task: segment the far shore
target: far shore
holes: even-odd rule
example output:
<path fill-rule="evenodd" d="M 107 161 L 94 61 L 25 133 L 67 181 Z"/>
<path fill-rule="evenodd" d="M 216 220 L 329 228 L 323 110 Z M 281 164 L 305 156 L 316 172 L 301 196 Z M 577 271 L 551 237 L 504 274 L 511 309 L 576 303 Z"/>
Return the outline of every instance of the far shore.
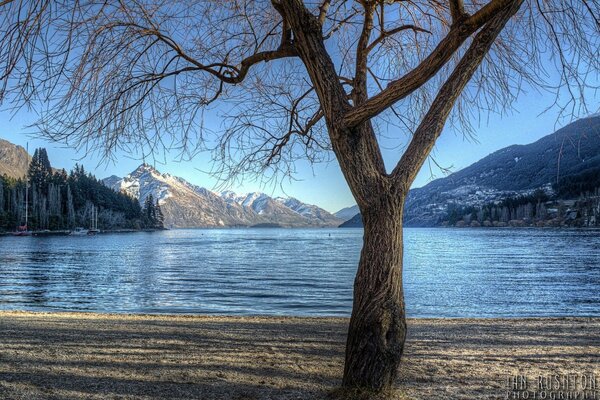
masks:
<path fill-rule="evenodd" d="M 221 227 L 175 227 L 160 229 L 123 229 L 101 230 L 99 234 L 131 233 L 164 231 L 175 230 L 184 230 L 189 229 L 196 230 L 204 230 L 227 229 L 235 230 L 244 229 L 259 229 L 263 230 L 278 229 L 313 229 L 317 230 L 326 229 L 339 229 L 342 231 L 346 229 L 363 229 L 363 226 L 345 226 L 341 227 L 329 226 L 288 227 L 282 226 L 274 227 L 254 226 L 225 226 Z M 463 230 L 509 230 L 513 229 L 524 230 L 583 230 L 587 231 L 600 230 L 600 226 L 581 227 L 569 226 L 509 226 L 479 226 L 477 227 L 471 226 L 412 226 L 403 226 L 408 229 L 433 229 L 446 230 L 450 229 Z M 48 231 L 33 231 L 32 236 L 69 236 L 70 230 L 50 230 Z M 0 237 L 5 236 L 12 236 L 14 232 L 10 232 L 0 231 Z"/>
<path fill-rule="evenodd" d="M 123 229 L 101 230 L 98 234 L 102 234 L 125 233 L 148 232 L 153 232 L 157 231 L 170 230 L 165 228 L 163 229 Z M 71 231 L 69 230 L 43 230 L 39 231 L 32 231 L 32 236 L 68 236 Z M 0 236 L 12 236 L 14 232 L 0 232 Z"/>
<path fill-rule="evenodd" d="M 339 386 L 343 368 L 344 349 L 348 320 L 343 318 L 251 317 L 168 315 L 137 315 L 3 311 L 0 317 L 0 399 L 216 399 L 230 400 L 289 399 L 325 399 Z M 398 399 L 505 399 L 513 376 L 524 376 L 534 383 L 540 377 L 594 374 L 600 382 L 600 318 L 535 318 L 489 319 L 458 318 L 454 319 L 408 319 L 409 333 L 394 397 Z"/>

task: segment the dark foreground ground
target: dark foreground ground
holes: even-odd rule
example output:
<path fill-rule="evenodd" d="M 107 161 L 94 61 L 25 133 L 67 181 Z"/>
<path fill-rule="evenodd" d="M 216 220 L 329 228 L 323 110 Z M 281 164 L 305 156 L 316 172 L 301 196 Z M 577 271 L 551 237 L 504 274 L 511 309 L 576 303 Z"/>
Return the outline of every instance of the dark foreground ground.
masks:
<path fill-rule="evenodd" d="M 290 399 L 324 399 L 340 383 L 347 320 L 339 318 L 302 318 L 142 316 L 108 315 L 104 314 L 0 312 L 0 399 L 221 399 L 225 400 Z M 523 374 L 531 385 L 537 385 L 538 376 L 595 374 L 600 385 L 600 319 L 570 318 L 561 319 L 414 319 L 409 321 L 409 334 L 405 356 L 397 384 L 397 398 L 420 399 L 489 399 L 506 398 L 509 377 Z"/>

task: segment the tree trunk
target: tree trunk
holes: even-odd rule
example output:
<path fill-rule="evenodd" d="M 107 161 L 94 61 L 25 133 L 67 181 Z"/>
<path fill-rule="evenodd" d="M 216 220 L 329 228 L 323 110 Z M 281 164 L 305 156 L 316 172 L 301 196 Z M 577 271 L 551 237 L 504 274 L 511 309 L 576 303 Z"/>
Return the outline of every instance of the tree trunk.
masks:
<path fill-rule="evenodd" d="M 406 327 L 402 280 L 403 245 L 402 240 L 402 216 L 404 196 L 391 197 L 381 202 L 381 206 L 363 210 L 362 215 L 364 227 L 364 240 L 358 270 L 354 285 L 354 301 L 347 341 L 343 385 L 348 388 L 362 388 L 379 391 L 390 388 L 395 379 L 403 351 L 406 334 Z"/>
<path fill-rule="evenodd" d="M 402 180 L 400 185 L 386 173 L 385 166 L 371 122 L 367 121 L 350 128 L 341 123 L 341 119 L 352 106 L 336 72 L 336 68 L 324 45 L 322 28 L 317 19 L 299 0 L 274 2 L 286 18 L 294 34 L 294 45 L 307 70 L 319 99 L 325 118 L 332 146 L 343 174 L 361 210 L 364 224 L 364 242 L 354 288 L 354 302 L 348 337 L 343 385 L 347 387 L 379 390 L 389 388 L 394 381 L 402 353 L 406 332 L 402 286 L 402 212 L 408 180 Z"/>

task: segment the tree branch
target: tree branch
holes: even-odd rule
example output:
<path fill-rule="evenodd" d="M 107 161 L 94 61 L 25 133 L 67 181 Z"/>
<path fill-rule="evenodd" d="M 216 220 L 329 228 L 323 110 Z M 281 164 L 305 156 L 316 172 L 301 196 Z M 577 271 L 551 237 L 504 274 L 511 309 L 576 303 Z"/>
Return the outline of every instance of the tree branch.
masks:
<path fill-rule="evenodd" d="M 458 23 L 469 15 L 465 12 L 463 0 L 449 0 L 450 6 L 450 10 L 453 23 L 454 24 Z"/>
<path fill-rule="evenodd" d="M 343 123 L 348 127 L 354 127 L 379 114 L 396 102 L 409 95 L 428 81 L 446 64 L 467 38 L 483 26 L 500 11 L 511 4 L 512 0 L 492 0 L 477 12 L 459 24 L 452 26 L 449 33 L 440 42 L 434 50 L 419 65 L 402 77 L 390 83 L 385 90 L 374 96 L 361 105 L 350 110 L 343 118 Z"/>
<path fill-rule="evenodd" d="M 446 120 L 457 99 L 481 63 L 499 34 L 510 18 L 517 12 L 524 0 L 513 0 L 509 6 L 491 19 L 476 36 L 468 49 L 438 93 L 427 113 L 416 130 L 410 143 L 397 165 L 390 175 L 402 188 L 407 193 L 416 175 L 427 158 L 442 130 Z"/>
<path fill-rule="evenodd" d="M 375 5 L 365 1 L 364 8 L 364 18 L 363 27 L 357 45 L 356 54 L 355 73 L 353 93 L 353 99 L 354 105 L 362 104 L 368 99 L 367 85 L 368 49 L 368 45 L 373 27 L 374 6 Z"/>
<path fill-rule="evenodd" d="M 103 29 L 110 29 L 117 26 L 127 27 L 127 26 L 139 29 L 141 35 L 147 35 L 154 36 L 173 50 L 182 58 L 200 70 L 211 74 L 223 82 L 230 84 L 236 84 L 243 81 L 251 67 L 256 64 L 282 58 L 297 56 L 294 46 L 290 42 L 289 33 L 284 25 L 284 29 L 282 35 L 282 42 L 278 49 L 258 52 L 251 55 L 245 58 L 236 66 L 224 63 L 214 63 L 206 65 L 191 57 L 172 39 L 155 28 L 148 28 L 134 23 L 119 22 L 103 27 Z M 216 71 L 214 67 L 221 67 Z"/>
<path fill-rule="evenodd" d="M 376 46 L 387 38 L 395 34 L 405 30 L 411 30 L 415 32 L 420 32 L 427 33 L 431 34 L 431 31 L 417 26 L 410 24 L 408 25 L 403 25 L 392 29 L 387 31 L 383 30 L 379 36 L 367 47 L 367 51 L 370 52 Z"/>
<path fill-rule="evenodd" d="M 329 9 L 331 4 L 331 0 L 324 0 L 321 4 L 319 8 L 319 15 L 318 20 L 320 25 L 323 26 L 325 22 L 326 16 L 327 18 L 327 13 Z"/>

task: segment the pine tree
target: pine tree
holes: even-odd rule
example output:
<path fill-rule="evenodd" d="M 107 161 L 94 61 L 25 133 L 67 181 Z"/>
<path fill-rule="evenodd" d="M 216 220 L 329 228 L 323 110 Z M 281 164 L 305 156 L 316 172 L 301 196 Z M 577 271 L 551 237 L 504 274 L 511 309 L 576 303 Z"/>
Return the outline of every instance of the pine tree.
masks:
<path fill-rule="evenodd" d="M 67 223 L 69 228 L 70 228 L 74 227 L 75 223 L 75 211 L 73 202 L 73 198 L 70 185 L 67 185 Z"/>
<path fill-rule="evenodd" d="M 36 186 L 40 191 L 41 193 L 46 194 L 48 184 L 52 175 L 52 170 L 46 150 L 43 148 L 35 149 L 34 155 L 29 165 L 28 176 L 30 182 L 32 186 Z"/>
<path fill-rule="evenodd" d="M 39 193 L 37 189 L 37 184 L 34 184 L 29 187 L 30 192 L 29 195 L 30 195 L 29 199 L 31 213 L 29 215 L 29 220 L 30 218 L 29 225 L 34 229 L 40 229 L 39 223 L 40 219 L 40 198 Z M 25 207 L 29 206 L 28 204 L 25 204 Z"/>
<path fill-rule="evenodd" d="M 155 207 L 156 215 L 156 223 L 155 227 L 158 229 L 164 229 L 164 216 L 161 209 L 158 199 L 157 198 Z"/>
<path fill-rule="evenodd" d="M 83 166 L 77 164 L 69 174 L 64 170 L 53 173 L 45 149 L 39 148 L 35 152 L 28 169 L 28 194 L 29 226 L 33 229 L 59 229 L 72 228 L 87 221 L 86 212 L 86 204 L 92 203 L 103 211 L 103 220 L 107 225 L 107 229 L 116 228 L 138 228 L 142 227 L 157 228 L 162 226 L 162 213 L 155 204 L 153 196 L 148 197 L 148 204 L 143 211 L 138 200 L 123 193 L 119 193 L 107 187 L 92 175 L 86 172 Z M 24 223 L 25 209 L 25 181 L 1 176 L 0 181 L 0 230 L 12 230 Z"/>
<path fill-rule="evenodd" d="M 151 193 L 146 198 L 143 209 L 144 223 L 146 227 L 151 228 L 155 227 L 156 223 L 156 212 L 154 203 L 154 199 Z"/>

